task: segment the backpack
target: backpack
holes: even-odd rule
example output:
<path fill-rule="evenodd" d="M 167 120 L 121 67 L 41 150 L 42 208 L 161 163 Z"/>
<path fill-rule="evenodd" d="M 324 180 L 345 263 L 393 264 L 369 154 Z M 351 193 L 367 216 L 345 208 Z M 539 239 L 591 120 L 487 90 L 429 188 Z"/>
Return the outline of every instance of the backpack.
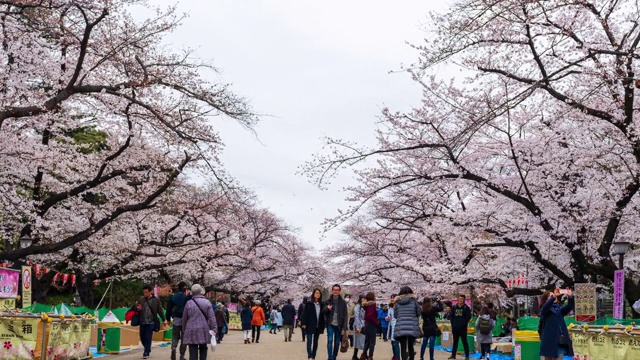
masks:
<path fill-rule="evenodd" d="M 479 327 L 479 330 L 480 334 L 485 335 L 489 335 L 491 332 L 491 319 L 480 318 L 478 329 Z"/>
<path fill-rule="evenodd" d="M 180 304 L 172 298 L 173 299 L 170 300 L 174 302 L 174 307 L 173 307 L 171 316 L 174 318 L 183 318 L 184 308 L 187 300 L 185 295 L 185 297 L 181 299 L 180 299 L 181 304 Z"/>

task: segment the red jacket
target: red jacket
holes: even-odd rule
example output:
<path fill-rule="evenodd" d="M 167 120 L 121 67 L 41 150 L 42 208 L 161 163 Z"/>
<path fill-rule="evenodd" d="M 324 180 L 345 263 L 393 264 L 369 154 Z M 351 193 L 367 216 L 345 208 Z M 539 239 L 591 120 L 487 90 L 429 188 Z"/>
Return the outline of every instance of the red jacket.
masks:
<path fill-rule="evenodd" d="M 365 314 L 364 318 L 365 324 L 369 324 L 374 325 L 376 328 L 378 325 L 377 311 L 375 302 L 368 302 L 366 306 L 365 307 Z"/>

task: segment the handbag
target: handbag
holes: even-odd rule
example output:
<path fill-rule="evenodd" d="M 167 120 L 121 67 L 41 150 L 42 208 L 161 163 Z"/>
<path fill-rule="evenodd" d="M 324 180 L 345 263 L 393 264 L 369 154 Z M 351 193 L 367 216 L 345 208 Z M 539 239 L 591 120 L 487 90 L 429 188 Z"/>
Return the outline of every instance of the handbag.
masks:
<path fill-rule="evenodd" d="M 160 321 L 157 316 L 156 317 L 153 321 L 153 332 L 159 332 L 160 330 Z M 149 300 L 145 301 L 145 305 L 149 308 L 149 310 L 153 315 L 153 311 L 151 309 L 149 303 L 148 305 L 148 301 Z"/>
<path fill-rule="evenodd" d="M 139 326 L 140 324 L 140 318 L 139 314 L 134 314 L 132 317 L 131 322 L 131 326 Z"/>
<path fill-rule="evenodd" d="M 139 312 L 136 308 L 136 306 L 134 306 L 128 310 L 125 315 L 125 319 L 126 323 L 131 323 L 131 326 L 138 326 L 140 325 L 140 321 Z"/>
<path fill-rule="evenodd" d="M 438 326 L 436 326 L 435 335 L 435 337 L 440 337 L 442 334 L 442 332 Z"/>
<path fill-rule="evenodd" d="M 568 342 L 566 338 L 563 334 L 560 334 L 558 341 L 558 345 L 568 345 Z"/>
<path fill-rule="evenodd" d="M 343 353 L 344 353 L 348 352 L 350 344 L 349 341 L 346 331 L 343 331 L 342 336 L 340 348 L 340 352 Z"/>

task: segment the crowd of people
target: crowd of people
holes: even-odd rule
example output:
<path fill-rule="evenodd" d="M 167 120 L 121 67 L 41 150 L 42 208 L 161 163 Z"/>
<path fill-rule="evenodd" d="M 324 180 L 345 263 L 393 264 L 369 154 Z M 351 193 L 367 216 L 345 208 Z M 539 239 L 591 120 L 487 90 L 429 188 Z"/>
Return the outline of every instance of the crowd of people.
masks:
<path fill-rule="evenodd" d="M 455 301 L 445 304 L 440 297 L 424 297 L 420 301 L 408 285 L 400 288 L 398 293 L 391 295 L 389 303 L 379 303 L 374 292 L 362 293 L 352 304 L 350 295 L 342 296 L 342 287 L 335 283 L 328 298 L 323 300 L 322 290 L 317 288 L 296 309 L 290 298 L 282 307 L 263 304 L 260 300 L 239 299 L 242 306 L 239 313 L 245 344 L 259 344 L 262 327 L 270 323 L 269 334 L 276 334 L 282 329 L 285 342 L 291 342 L 295 329 L 299 327 L 309 360 L 317 359 L 319 338 L 327 331 L 327 356 L 329 360 L 336 360 L 339 352 L 347 352 L 353 347 L 351 360 L 373 360 L 378 338 L 385 342 L 391 341 L 392 360 L 414 360 L 416 356 L 415 343 L 420 340 L 420 360 L 424 360 L 428 348 L 428 360 L 434 360 L 435 341 L 442 333 L 438 325 L 438 320 L 449 320 L 451 329 L 452 345 L 450 360 L 456 359 L 458 344 L 462 344 L 465 359 L 469 359 L 470 351 L 467 335 L 469 326 L 475 327 L 475 336 L 483 359 L 489 360 L 498 312 L 491 302 L 481 306 L 474 324 L 470 324 L 474 312 L 467 302 L 466 296 L 461 293 Z M 150 356 L 152 332 L 158 329 L 160 319 L 166 323 L 173 321 L 173 337 L 171 347 L 171 360 L 184 360 L 188 347 L 190 360 L 203 360 L 207 358 L 207 347 L 214 336 L 217 343 L 221 343 L 228 329 L 229 311 L 224 303 L 212 303 L 204 297 L 204 287 L 194 284 L 189 295 L 186 290 L 186 284 L 180 283 L 175 293 L 169 301 L 167 310 L 163 313 L 160 301 L 153 294 L 151 287 L 145 287 L 136 307 L 139 313 L 140 338 L 144 348 L 143 359 Z M 553 292 L 546 291 L 541 299 L 539 335 L 541 340 L 540 355 L 543 360 L 554 360 L 573 355 L 571 340 L 563 318 L 573 311 L 574 303 L 571 289 L 562 292 L 557 289 Z M 501 337 L 510 336 L 517 327 L 515 319 L 507 317 L 499 332 Z"/>
<path fill-rule="evenodd" d="M 435 340 L 441 333 L 436 319 L 450 319 L 455 341 L 460 338 L 465 348 L 466 359 L 470 355 L 466 336 L 468 324 L 471 318 L 471 310 L 465 303 L 465 296 L 461 295 L 453 308 L 445 308 L 440 298 L 426 297 L 420 302 L 409 286 L 402 287 L 397 294 L 392 295 L 388 304 L 378 304 L 375 292 L 370 292 L 360 295 L 355 302 L 351 304 L 351 295 L 341 296 L 341 286 L 337 284 L 331 288 L 331 295 L 326 301 L 322 301 L 322 290 L 314 289 L 310 298 L 305 298 L 298 309 L 300 326 L 303 330 L 303 341 L 306 340 L 308 360 L 315 359 L 317 355 L 319 337 L 327 330 L 327 352 L 329 360 L 335 360 L 341 347 L 343 352 L 353 346 L 352 360 L 372 360 L 376 349 L 378 337 L 385 342 L 390 341 L 393 354 L 392 360 L 414 360 L 416 355 L 415 344 L 418 339 L 422 340 L 419 359 L 424 360 L 426 349 L 429 348 L 429 359 L 434 360 Z M 455 345 L 451 356 L 454 360 L 457 350 Z M 484 326 L 484 322 L 479 322 L 477 326 Z M 491 329 L 496 325 L 493 321 Z"/>

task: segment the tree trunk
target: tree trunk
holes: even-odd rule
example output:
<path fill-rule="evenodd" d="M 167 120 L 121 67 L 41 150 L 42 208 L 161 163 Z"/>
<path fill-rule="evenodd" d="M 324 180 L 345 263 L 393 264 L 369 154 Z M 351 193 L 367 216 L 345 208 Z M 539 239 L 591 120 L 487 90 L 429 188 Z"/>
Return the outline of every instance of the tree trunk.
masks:
<path fill-rule="evenodd" d="M 95 308 L 95 300 L 93 290 L 93 282 L 96 277 L 90 274 L 85 274 L 81 272 L 76 272 L 76 285 L 77 289 L 82 305 L 91 308 Z"/>
<path fill-rule="evenodd" d="M 640 313 L 636 312 L 632 307 L 635 302 L 636 301 L 640 300 L 640 284 L 636 283 L 630 278 L 632 272 L 627 271 L 625 278 L 625 293 L 624 295 L 630 306 L 633 317 L 634 318 L 640 317 Z"/>
<path fill-rule="evenodd" d="M 53 284 L 52 281 L 54 276 L 56 272 L 52 270 L 38 279 L 32 270 L 32 301 L 42 304 L 45 304 L 47 295 Z"/>

